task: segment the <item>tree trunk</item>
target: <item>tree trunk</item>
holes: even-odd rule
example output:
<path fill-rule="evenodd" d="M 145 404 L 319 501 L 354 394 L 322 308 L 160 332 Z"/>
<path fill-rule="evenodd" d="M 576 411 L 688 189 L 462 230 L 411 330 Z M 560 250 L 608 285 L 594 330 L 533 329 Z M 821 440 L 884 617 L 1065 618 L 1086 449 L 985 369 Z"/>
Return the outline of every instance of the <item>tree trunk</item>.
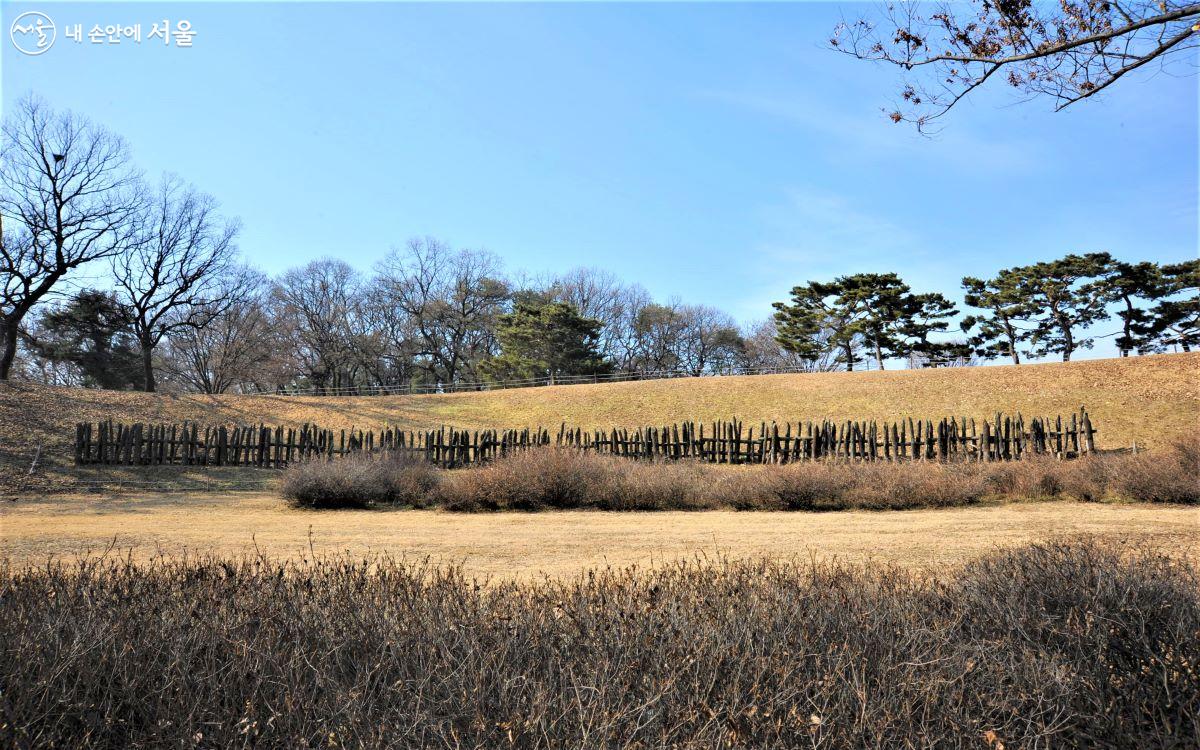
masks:
<path fill-rule="evenodd" d="M 847 344 L 844 348 L 845 350 L 847 367 L 847 371 L 853 371 L 854 360 L 853 355 L 853 350 L 851 345 Z"/>
<path fill-rule="evenodd" d="M 144 376 L 144 390 L 147 392 L 155 392 L 156 386 L 152 360 L 153 344 L 148 341 L 140 341 Z"/>
<path fill-rule="evenodd" d="M 1012 327 L 1011 323 L 1007 317 L 1001 317 L 1007 339 L 1009 354 L 1013 361 L 1014 365 L 1021 365 L 1020 359 L 1016 344 L 1016 334 Z"/>
<path fill-rule="evenodd" d="M 874 339 L 874 347 L 878 365 L 880 370 L 885 370 L 883 358 L 882 351 L 878 338 Z"/>
<path fill-rule="evenodd" d="M 1127 295 L 1124 299 L 1126 306 L 1126 313 L 1123 317 L 1123 344 L 1120 348 L 1121 357 L 1128 357 L 1130 353 L 1132 342 L 1132 320 L 1134 309 L 1130 298 Z"/>
<path fill-rule="evenodd" d="M 15 357 L 17 346 L 17 334 L 18 328 L 16 322 L 12 320 L 8 320 L 3 325 L 3 352 L 0 356 L 0 381 L 6 381 L 10 378 L 11 370 Z"/>
<path fill-rule="evenodd" d="M 1062 361 L 1068 362 L 1075 347 L 1071 323 L 1069 319 L 1061 312 L 1057 301 L 1052 301 L 1051 310 L 1054 318 L 1063 336 L 1063 342 Z"/>
<path fill-rule="evenodd" d="M 16 354 L 19 325 L 24 318 L 64 275 L 67 269 L 61 268 L 47 274 L 38 286 L 32 290 L 3 317 L 3 352 L 0 356 L 0 381 L 7 381 L 11 374 L 11 370 Z M 61 255 L 62 243 L 56 239 L 58 251 Z"/>

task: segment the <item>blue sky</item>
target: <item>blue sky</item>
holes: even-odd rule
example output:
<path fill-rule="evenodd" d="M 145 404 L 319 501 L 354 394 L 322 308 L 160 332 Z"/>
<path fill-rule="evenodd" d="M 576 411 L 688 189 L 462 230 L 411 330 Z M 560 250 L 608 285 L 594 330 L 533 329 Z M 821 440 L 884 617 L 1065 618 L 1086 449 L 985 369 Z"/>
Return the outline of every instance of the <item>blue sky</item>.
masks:
<path fill-rule="evenodd" d="M 147 175 L 172 170 L 213 195 L 245 225 L 240 244 L 249 260 L 272 273 L 320 256 L 340 256 L 363 270 L 412 235 L 431 235 L 498 254 L 510 270 L 553 272 L 584 264 L 606 268 L 660 296 L 718 305 L 743 320 L 761 319 L 798 282 L 863 271 L 897 271 L 918 290 L 941 290 L 957 297 L 959 278 L 1072 252 L 1107 250 L 1121 258 L 1180 262 L 1197 254 L 1197 79 L 1186 75 L 1134 74 L 1104 97 L 1055 114 L 1049 101 L 1018 103 L 1002 85 L 983 91 L 952 113 L 939 137 L 924 138 L 882 116 L 896 85 L 896 71 L 849 59 L 822 47 L 837 19 L 874 6 L 830 3 L 710 4 L 473 4 L 179 3 L 73 4 L 5 3 L 3 29 L 23 10 L 44 10 L 60 28 L 55 46 L 40 57 L 19 56 L 5 39 L 2 77 L 4 106 L 32 90 L 57 107 L 73 108 L 126 137 Z M 162 18 L 190 21 L 196 36 L 191 50 L 156 43 L 78 44 L 61 36 L 66 25 L 143 24 L 143 36 Z"/>

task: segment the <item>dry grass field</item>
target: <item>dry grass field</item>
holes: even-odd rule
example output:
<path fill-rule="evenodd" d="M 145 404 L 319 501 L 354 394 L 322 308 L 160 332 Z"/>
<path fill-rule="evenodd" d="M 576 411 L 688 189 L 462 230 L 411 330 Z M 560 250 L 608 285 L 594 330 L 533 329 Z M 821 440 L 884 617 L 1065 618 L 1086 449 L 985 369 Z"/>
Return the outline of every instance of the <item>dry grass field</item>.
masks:
<path fill-rule="evenodd" d="M 1101 449 L 1161 445 L 1195 429 L 1200 420 L 1200 353 L 1045 364 L 931 370 L 703 378 L 552 387 L 455 394 L 381 397 L 313 397 L 172 395 L 39 387 L 21 384 L 0 384 L 0 458 L 13 474 L 29 463 L 41 443 L 47 468 L 60 471 L 69 457 L 75 422 L 114 419 L 123 421 L 294 424 L 312 422 L 333 428 L 395 425 L 411 429 L 448 425 L 474 428 L 555 425 L 565 421 L 585 428 L 658 424 L 682 419 L 711 420 L 735 417 L 745 420 L 886 419 L 907 416 L 967 415 L 980 417 L 1002 411 L 1029 415 L 1067 413 L 1085 404 L 1098 428 L 1097 443 Z"/>
<path fill-rule="evenodd" d="M 1069 532 L 1154 538 L 1182 549 L 1196 549 L 1200 515 L 1194 508 L 1052 502 L 886 513 L 631 513 L 567 512 L 464 515 L 430 511 L 305 511 L 290 507 L 271 489 L 279 474 L 264 470 L 70 466 L 70 441 L 75 420 L 175 421 L 296 423 L 310 421 L 328 425 L 493 426 L 570 422 L 586 426 L 647 424 L 685 417 L 703 420 L 732 417 L 754 420 L 956 414 L 984 415 L 999 410 L 1039 414 L 1066 412 L 1085 404 L 1096 420 L 1099 447 L 1158 446 L 1193 431 L 1200 418 L 1200 353 L 1016 367 L 693 379 L 406 397 L 283 398 L 272 396 L 155 395 L 9 385 L 0 388 L 0 485 L 9 487 L 0 506 L 0 555 L 22 563 L 116 543 L 146 556 L 158 549 L 239 552 L 256 544 L 275 555 L 306 552 L 310 539 L 321 551 L 379 550 L 467 563 L 474 572 L 492 575 L 564 574 L 597 564 L 643 563 L 705 551 L 777 557 L 815 553 L 857 559 L 872 556 L 909 565 L 938 565 L 962 561 L 992 548 Z M 41 476 L 26 482 L 25 469 L 38 443 L 44 446 Z M 78 494 L 78 482 L 103 485 L 103 493 Z M 158 493 L 159 483 L 184 492 Z M 43 488 L 66 493 L 42 495 Z"/>
<path fill-rule="evenodd" d="M 462 563 L 470 574 L 505 579 L 573 575 L 586 568 L 653 564 L 700 554 L 782 558 L 814 556 L 857 562 L 872 559 L 909 567 L 934 569 L 963 562 L 994 549 L 1079 532 L 1110 538 L 1151 541 L 1175 552 L 1200 552 L 1200 509 L 1177 506 L 1051 502 L 896 512 L 742 512 L 728 511 L 632 513 L 588 512 L 461 514 L 432 511 L 341 510 L 332 512 L 295 510 L 270 493 L 148 495 L 133 494 L 104 499 L 64 495 L 0 505 L 1 553 L 17 565 L 43 563 L 49 555 L 61 558 L 114 545 L 143 559 L 159 552 L 237 555 L 258 550 L 274 558 L 297 558 L 312 553 L 386 553 L 442 563 Z"/>
<path fill-rule="evenodd" d="M 0 713 L 0 745 L 84 747 L 221 746 L 473 746 L 863 747 L 899 735 L 950 747 L 972 737 L 980 747 L 1192 747 L 1200 731 L 1196 645 L 1200 507 L 1175 504 L 984 498 L 962 507 L 875 511 L 634 511 L 562 510 L 459 513 L 436 510 L 306 510 L 271 491 L 279 471 L 175 467 L 72 467 L 69 442 L 75 420 L 240 422 L 494 426 L 566 422 L 590 426 L 736 417 L 751 420 L 1070 411 L 1085 403 L 1094 416 L 1102 449 L 1144 443 L 1154 454 L 1095 456 L 1104 465 L 1169 465 L 1170 444 L 1197 426 L 1199 355 L 1012 368 L 682 380 L 419 397 L 302 399 L 154 395 L 0 386 L 0 483 L 21 491 L 0 494 L 1 683 L 17 686 Z M 522 463 L 444 473 L 464 481 L 531 482 L 541 475 Z M 29 483 L 23 469 L 38 444 L 45 447 L 43 470 Z M 929 499 L 919 476 L 904 474 L 896 488 Z M 1087 469 L 1083 461 L 1050 464 L 1055 476 Z M 704 466 L 703 481 L 749 469 Z M 79 493 L 80 482 L 104 485 L 99 492 Z"/>

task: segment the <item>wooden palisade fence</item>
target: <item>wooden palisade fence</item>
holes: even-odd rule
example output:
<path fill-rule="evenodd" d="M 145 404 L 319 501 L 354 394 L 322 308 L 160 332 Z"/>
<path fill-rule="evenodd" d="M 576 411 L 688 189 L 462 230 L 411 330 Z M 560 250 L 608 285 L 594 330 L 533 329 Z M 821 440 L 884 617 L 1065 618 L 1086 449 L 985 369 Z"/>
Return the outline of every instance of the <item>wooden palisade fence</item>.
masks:
<path fill-rule="evenodd" d="M 101 423 L 76 425 L 75 463 L 82 464 L 241 466 L 279 468 L 300 460 L 339 457 L 360 452 L 408 455 L 448 468 L 487 462 L 512 452 L 553 445 L 636 459 L 691 459 L 714 463 L 757 464 L 833 459 L 854 461 L 945 460 L 1003 461 L 1035 456 L 1074 457 L 1094 451 L 1095 430 L 1085 409 L 1066 418 L 996 416 L 977 423 L 975 419 L 953 418 L 922 420 L 762 423 L 747 429 L 741 421 L 703 423 L 687 422 L 633 429 L 585 430 L 561 425 L 556 433 L 540 428 L 505 430 L 471 430 L 448 428 L 420 431 L 385 428 L 378 431 L 344 430 L 337 432 L 307 424 L 298 428 L 255 426 L 243 427 Z"/>

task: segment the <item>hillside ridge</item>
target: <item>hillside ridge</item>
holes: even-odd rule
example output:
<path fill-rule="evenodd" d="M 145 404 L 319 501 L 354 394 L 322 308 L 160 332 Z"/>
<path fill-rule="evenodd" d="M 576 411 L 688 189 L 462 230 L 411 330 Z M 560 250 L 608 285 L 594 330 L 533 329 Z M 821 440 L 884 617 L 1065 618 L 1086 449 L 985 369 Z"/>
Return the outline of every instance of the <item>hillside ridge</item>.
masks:
<path fill-rule="evenodd" d="M 1161 444 L 1192 432 L 1200 421 L 1200 352 L 1019 366 L 689 378 L 427 395 L 337 397 L 253 395 L 156 394 L 42 386 L 22 383 L 0 384 L 0 454 L 22 454 L 41 443 L 52 453 L 69 445 L 79 421 L 171 422 L 296 424 L 310 422 L 331 428 L 396 426 L 415 429 L 449 425 L 474 428 L 569 424 L 585 428 L 663 424 L 685 419 L 705 421 L 735 417 L 749 422 L 818 419 L 884 419 L 954 415 L 983 417 L 999 411 L 1035 415 L 1067 413 L 1086 405 L 1099 431 L 1096 442 L 1103 448 Z"/>

